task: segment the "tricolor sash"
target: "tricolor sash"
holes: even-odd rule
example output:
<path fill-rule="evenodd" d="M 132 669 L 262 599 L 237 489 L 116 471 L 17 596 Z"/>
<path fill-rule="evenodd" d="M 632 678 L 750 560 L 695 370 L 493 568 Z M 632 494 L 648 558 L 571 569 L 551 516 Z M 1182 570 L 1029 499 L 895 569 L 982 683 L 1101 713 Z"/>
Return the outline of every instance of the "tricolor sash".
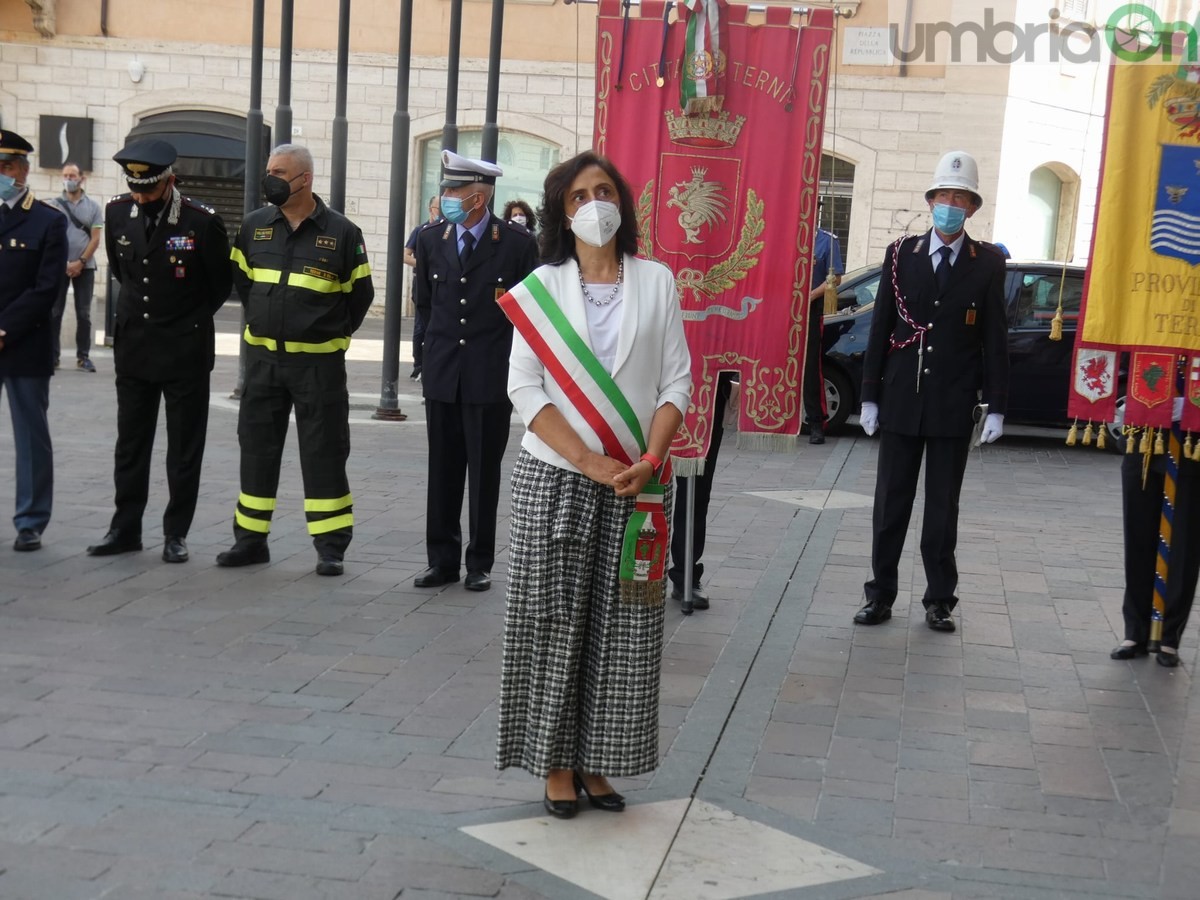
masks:
<path fill-rule="evenodd" d="M 534 272 L 498 300 L 501 309 L 601 443 L 607 456 L 631 466 L 648 448 L 638 418 L 624 394 L 559 307 L 544 284 Z M 669 536 L 664 507 L 665 492 L 672 476 L 669 457 L 636 498 L 635 509 L 626 525 L 620 564 L 620 601 L 655 606 L 664 601 Z"/>

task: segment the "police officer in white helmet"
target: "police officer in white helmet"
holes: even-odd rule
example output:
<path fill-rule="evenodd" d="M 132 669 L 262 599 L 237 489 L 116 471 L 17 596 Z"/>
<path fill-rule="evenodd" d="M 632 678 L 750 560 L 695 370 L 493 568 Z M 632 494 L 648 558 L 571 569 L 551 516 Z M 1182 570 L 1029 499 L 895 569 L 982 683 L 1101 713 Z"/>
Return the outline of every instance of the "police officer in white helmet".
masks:
<path fill-rule="evenodd" d="M 934 226 L 923 235 L 900 238 L 887 249 L 864 361 L 861 422 L 868 435 L 881 431 L 873 515 L 872 578 L 864 585 L 866 604 L 854 617 L 859 625 L 878 625 L 888 620 L 899 589 L 898 571 L 923 459 L 926 471 L 921 550 L 927 585 L 923 599 L 927 625 L 935 631 L 953 632 L 958 576 L 955 557 L 960 492 L 979 403 L 987 405 L 980 440 L 989 443 L 1001 437 L 1008 385 L 1007 327 L 1003 293 L 1006 269 L 1003 255 L 995 246 L 970 238 L 964 224 L 981 206 L 976 160 L 964 151 L 952 151 L 941 157 L 926 195 Z"/>

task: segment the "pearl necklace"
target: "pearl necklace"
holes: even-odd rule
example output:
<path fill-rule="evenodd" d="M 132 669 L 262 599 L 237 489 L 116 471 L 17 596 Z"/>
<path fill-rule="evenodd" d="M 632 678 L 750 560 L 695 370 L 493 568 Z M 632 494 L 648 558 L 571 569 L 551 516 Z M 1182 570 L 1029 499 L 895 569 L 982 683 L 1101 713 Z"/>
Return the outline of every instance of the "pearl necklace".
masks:
<path fill-rule="evenodd" d="M 584 296 L 586 300 L 596 306 L 600 307 L 607 306 L 617 295 L 623 282 L 623 255 L 619 262 L 617 277 L 616 282 L 611 292 L 602 300 L 597 300 L 590 294 L 582 272 L 582 266 L 579 270 L 579 282 Z"/>

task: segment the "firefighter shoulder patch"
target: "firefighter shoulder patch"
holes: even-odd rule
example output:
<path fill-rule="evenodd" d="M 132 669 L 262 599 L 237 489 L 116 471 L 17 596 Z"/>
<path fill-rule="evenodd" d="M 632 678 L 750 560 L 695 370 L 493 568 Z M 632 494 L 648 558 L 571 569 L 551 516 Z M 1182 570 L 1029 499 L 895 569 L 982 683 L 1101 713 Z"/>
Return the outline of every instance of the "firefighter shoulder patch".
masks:
<path fill-rule="evenodd" d="M 315 240 L 316 247 L 329 250 L 337 250 L 337 238 L 330 236 L 317 236 Z"/>
<path fill-rule="evenodd" d="M 253 241 L 270 241 L 273 237 L 273 227 L 267 227 L 263 228 L 256 228 L 253 235 Z"/>

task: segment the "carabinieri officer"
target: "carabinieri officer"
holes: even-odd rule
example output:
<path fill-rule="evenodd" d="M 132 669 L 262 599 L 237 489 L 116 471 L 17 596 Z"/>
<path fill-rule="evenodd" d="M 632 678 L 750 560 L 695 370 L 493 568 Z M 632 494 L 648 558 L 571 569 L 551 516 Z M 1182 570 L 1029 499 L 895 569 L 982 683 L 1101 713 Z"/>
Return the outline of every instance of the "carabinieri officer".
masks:
<path fill-rule="evenodd" d="M 507 394 L 508 363 L 513 329 L 496 301 L 537 267 L 536 241 L 523 226 L 503 221 L 488 210 L 500 166 L 444 150 L 441 208 L 446 224 L 428 226 L 417 236 L 414 303 L 426 322 L 422 383 L 426 406 L 429 457 L 426 532 L 428 566 L 414 581 L 415 587 L 434 587 L 458 581 L 463 554 L 460 522 L 465 480 L 470 481 L 469 540 L 466 550 L 466 590 L 484 591 L 490 588 L 490 572 L 494 559 L 502 458 L 508 441 L 512 407 Z"/>
<path fill-rule="evenodd" d="M 86 552 L 95 557 L 142 550 L 142 518 L 148 498 L 151 458 L 161 397 L 166 408 L 168 502 L 163 517 L 163 561 L 185 563 L 189 555 L 185 540 L 195 513 L 206 439 L 210 376 L 214 363 L 214 315 L 231 293 L 232 282 L 225 225 L 213 209 L 181 195 L 174 181 L 175 148 L 163 140 L 134 140 L 112 158 L 121 166 L 130 191 L 107 203 L 104 234 L 110 269 L 120 283 L 113 340 L 117 401 L 117 436 L 114 471 L 116 509 L 106 536 Z"/>

